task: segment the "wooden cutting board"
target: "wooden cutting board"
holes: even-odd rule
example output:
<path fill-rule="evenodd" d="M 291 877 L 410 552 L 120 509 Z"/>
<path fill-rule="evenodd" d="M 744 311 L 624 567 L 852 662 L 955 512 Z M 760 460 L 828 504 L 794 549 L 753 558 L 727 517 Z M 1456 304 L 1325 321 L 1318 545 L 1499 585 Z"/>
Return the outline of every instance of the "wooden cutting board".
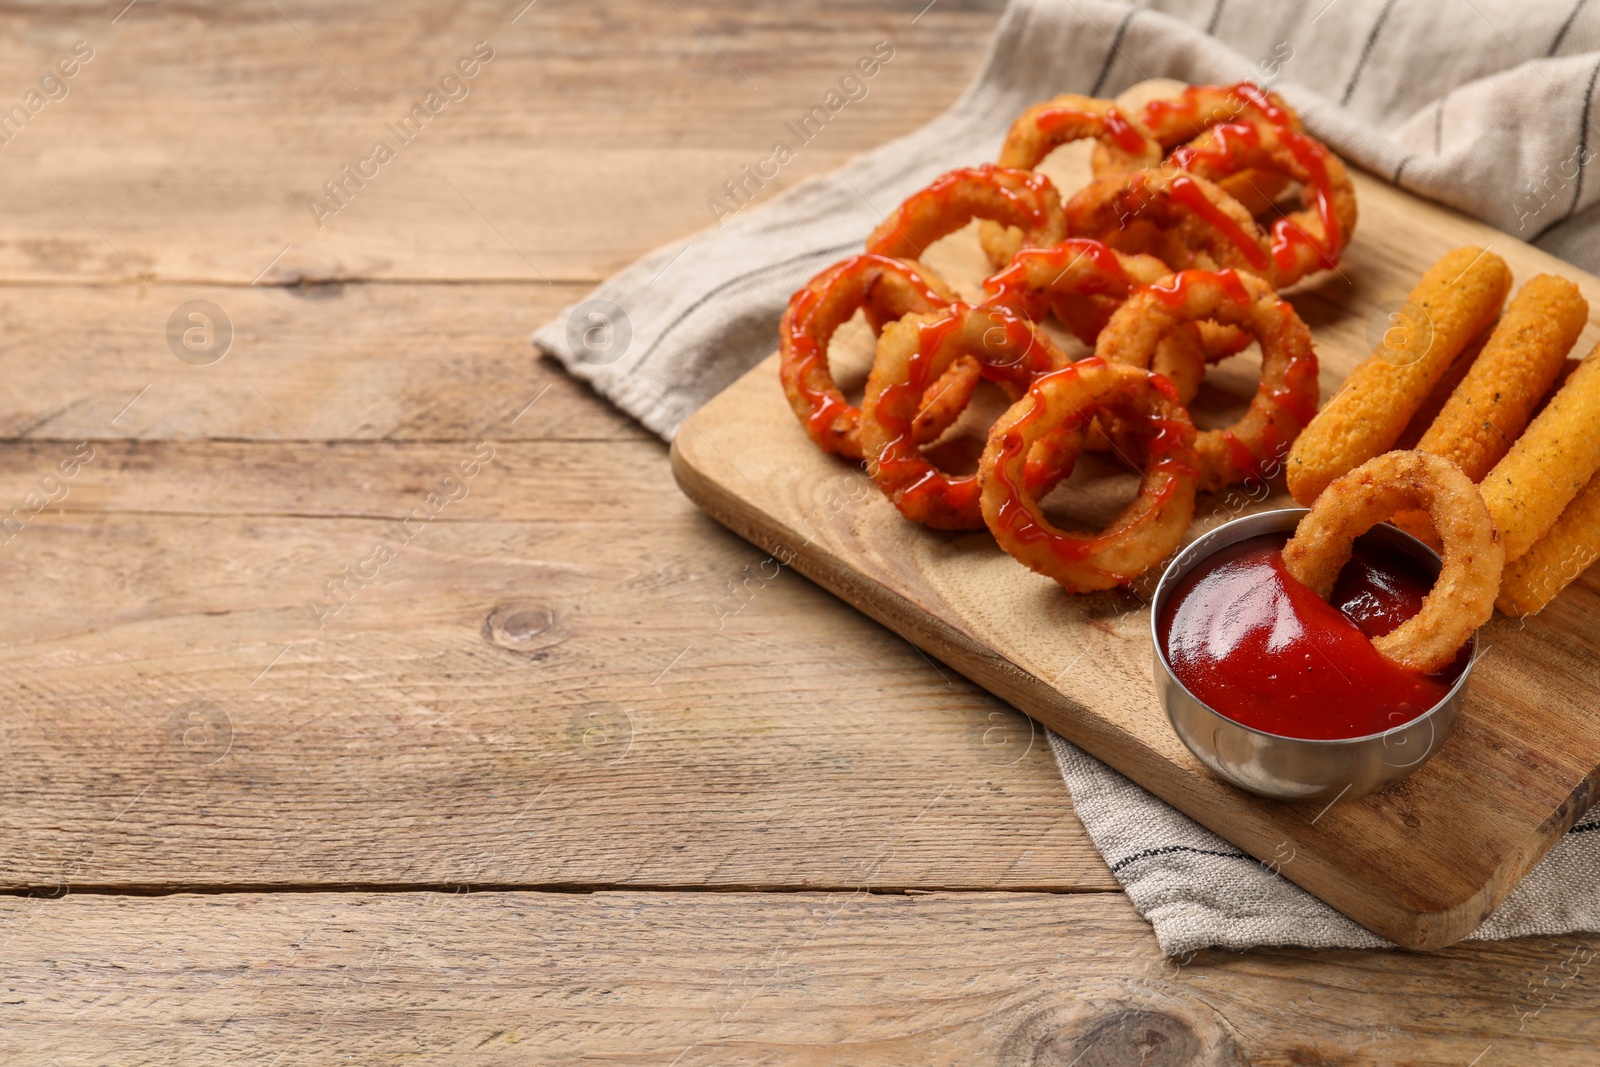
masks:
<path fill-rule="evenodd" d="M 808 440 L 784 399 L 774 354 L 700 410 L 679 433 L 672 449 L 673 470 L 685 493 L 718 521 L 1118 770 L 1370 929 L 1412 949 L 1440 948 L 1470 934 L 1590 805 L 1600 760 L 1600 568 L 1574 584 L 1542 614 L 1524 621 L 1496 616 L 1482 633 L 1482 651 L 1459 725 L 1436 756 L 1403 782 L 1379 794 L 1314 806 L 1269 801 L 1243 792 L 1211 776 L 1177 739 L 1156 701 L 1147 600 L 1161 567 L 1131 590 L 1072 596 L 1002 553 L 986 532 L 944 535 L 905 521 L 855 464 L 824 454 Z M 1362 359 L 1424 269 L 1448 249 L 1467 244 L 1490 247 L 1510 264 L 1518 286 L 1540 271 L 1571 277 L 1600 313 L 1600 281 L 1514 238 L 1356 172 L 1361 222 L 1340 266 L 1286 294 L 1314 332 L 1324 402 Z M 1090 459 L 1048 501 L 1054 516 L 1098 528 L 1133 494 L 1134 478 Z M 1212 370 L 1195 410 L 1202 427 L 1230 422 L 1255 390 L 1248 355 Z M 975 295 L 986 268 L 971 227 L 930 249 L 927 260 L 967 293 Z M 1240 514 L 1293 504 L 1280 484 L 1258 501 L 1239 490 L 1200 498 L 1191 537 Z M 858 322 L 840 333 L 832 357 L 842 387 L 859 389 L 870 361 L 870 335 Z M 954 470 L 972 470 L 985 423 L 998 409 L 993 401 L 971 410 L 941 458 Z M 1085 154 L 1068 145 L 1046 164 L 1063 188 L 1074 189 L 1088 176 Z M 1594 318 L 1572 355 L 1585 355 L 1600 337 Z"/>

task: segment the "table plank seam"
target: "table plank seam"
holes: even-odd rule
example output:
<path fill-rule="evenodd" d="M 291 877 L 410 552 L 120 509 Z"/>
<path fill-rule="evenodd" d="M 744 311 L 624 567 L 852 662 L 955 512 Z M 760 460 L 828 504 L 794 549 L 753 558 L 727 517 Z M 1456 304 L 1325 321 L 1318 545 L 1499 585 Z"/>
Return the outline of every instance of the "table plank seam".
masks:
<path fill-rule="evenodd" d="M 834 895 L 857 892 L 875 896 L 917 896 L 943 894 L 980 895 L 984 894 L 1074 896 L 1093 894 L 1123 895 L 1122 889 L 1099 886 L 1020 885 L 1003 887 L 830 884 L 734 883 L 701 885 L 691 884 L 608 882 L 587 883 L 463 883 L 446 881 L 432 882 L 330 883 L 194 883 L 174 882 L 49 885 L 45 884 L 0 888 L 0 898 L 59 899 L 74 895 L 135 898 L 180 895 L 218 896 L 256 894 L 321 895 L 433 893 L 452 894 L 483 893 L 518 893 L 564 895 L 587 895 L 601 893 L 668 893 L 701 895 L 758 893 L 781 896 L 801 894 Z"/>

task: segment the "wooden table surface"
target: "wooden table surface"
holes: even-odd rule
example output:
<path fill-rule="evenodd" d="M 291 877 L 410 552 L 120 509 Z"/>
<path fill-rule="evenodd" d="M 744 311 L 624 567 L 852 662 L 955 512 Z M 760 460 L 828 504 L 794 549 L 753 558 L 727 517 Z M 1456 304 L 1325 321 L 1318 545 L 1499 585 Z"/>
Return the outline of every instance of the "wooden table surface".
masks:
<path fill-rule="evenodd" d="M 881 40 L 896 52 L 863 99 L 804 148 L 763 196 L 922 124 L 954 98 L 977 67 L 999 2 L 714 4 L 686 0 L 195 4 L 116 3 L 12 8 L 0 46 L 0 108 L 24 108 L 0 134 L 0 325 L 0 575 L 4 575 L 0 897 L 3 1063 L 356 1062 L 571 1063 L 1440 1064 L 1592 1063 L 1600 1032 L 1596 939 L 1546 936 L 1432 953 L 1278 950 L 1166 960 L 1085 835 L 1041 737 L 1020 716 L 799 577 L 743 583 L 764 555 L 698 513 L 672 484 L 665 447 L 531 351 L 527 333 L 641 252 L 710 223 L 706 203 Z M 436 108 L 408 144 L 388 131 L 433 91 Z M 333 202 L 322 188 L 347 166 L 370 176 Z"/>

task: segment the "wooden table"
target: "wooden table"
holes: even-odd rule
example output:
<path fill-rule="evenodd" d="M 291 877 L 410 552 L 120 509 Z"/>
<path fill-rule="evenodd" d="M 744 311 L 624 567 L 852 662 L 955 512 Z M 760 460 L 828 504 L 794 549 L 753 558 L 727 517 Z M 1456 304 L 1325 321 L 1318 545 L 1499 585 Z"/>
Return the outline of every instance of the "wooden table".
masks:
<path fill-rule="evenodd" d="M 712 222 L 706 203 L 880 40 L 896 51 L 864 99 L 802 150 L 763 197 L 929 120 L 975 72 L 999 2 L 745 5 L 666 2 L 177 5 L 115 3 L 9 13 L 0 104 L 29 109 L 0 152 L 4 375 L 0 395 L 4 679 L 0 1059 L 7 1063 L 154 1062 L 1067 1063 L 1440 1064 L 1591 1063 L 1600 1034 L 1594 938 L 1548 937 L 1437 952 L 1210 952 L 1168 962 L 1085 836 L 1046 748 L 1022 717 L 803 580 L 744 581 L 763 555 L 696 512 L 671 483 L 665 447 L 531 351 L 526 334 L 643 250 Z M 427 120 L 407 144 L 389 131 L 417 102 Z M 473 78 L 439 83 L 464 58 Z"/>

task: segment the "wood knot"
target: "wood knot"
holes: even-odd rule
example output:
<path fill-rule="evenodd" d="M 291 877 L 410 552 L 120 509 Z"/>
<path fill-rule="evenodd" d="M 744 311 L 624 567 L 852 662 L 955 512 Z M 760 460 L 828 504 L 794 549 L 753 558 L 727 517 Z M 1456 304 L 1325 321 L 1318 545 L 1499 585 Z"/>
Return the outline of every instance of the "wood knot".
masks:
<path fill-rule="evenodd" d="M 530 602 L 510 602 L 496 607 L 488 616 L 485 625 L 485 635 L 489 642 L 501 648 L 516 652 L 529 653 L 543 651 L 565 640 L 568 635 L 562 620 L 550 606 Z"/>
<path fill-rule="evenodd" d="M 997 1062 L 1004 1067 L 1232 1067 L 1248 1063 L 1235 1043 L 1230 1029 L 1207 1007 L 1161 996 L 1158 1004 L 1121 1000 L 1071 1003 L 1045 1009 L 1027 1017 L 1004 1042 Z"/>
<path fill-rule="evenodd" d="M 337 299 L 344 295 L 345 283 L 340 280 L 328 280 L 302 276 L 291 280 L 286 280 L 280 283 L 290 295 L 303 299 L 317 301 Z"/>

